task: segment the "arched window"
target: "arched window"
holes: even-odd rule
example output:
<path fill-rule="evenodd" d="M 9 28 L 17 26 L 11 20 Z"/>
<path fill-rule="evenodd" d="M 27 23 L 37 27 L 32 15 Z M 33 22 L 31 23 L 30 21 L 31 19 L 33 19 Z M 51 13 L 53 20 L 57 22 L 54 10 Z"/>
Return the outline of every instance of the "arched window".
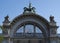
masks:
<path fill-rule="evenodd" d="M 25 33 L 33 33 L 34 31 L 34 26 L 32 25 L 26 25 L 25 29 Z"/>
<path fill-rule="evenodd" d="M 21 27 L 15 32 L 18 33 L 35 33 L 33 32 L 38 33 L 42 33 L 42 32 L 37 26 L 31 25 L 26 25 Z M 35 27 L 35 28 L 34 29 L 34 27 Z"/>
<path fill-rule="evenodd" d="M 37 26 L 36 29 L 36 33 L 42 33 L 42 32 Z"/>
<path fill-rule="evenodd" d="M 18 29 L 16 33 L 23 33 L 23 25 L 22 27 Z"/>

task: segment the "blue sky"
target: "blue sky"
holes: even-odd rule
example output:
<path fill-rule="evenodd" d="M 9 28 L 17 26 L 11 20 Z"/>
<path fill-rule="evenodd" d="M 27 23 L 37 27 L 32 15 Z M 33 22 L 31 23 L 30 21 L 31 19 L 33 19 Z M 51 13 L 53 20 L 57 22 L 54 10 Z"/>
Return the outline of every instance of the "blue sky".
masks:
<path fill-rule="evenodd" d="M 36 8 L 36 13 L 42 16 L 48 20 L 49 22 L 49 18 L 51 14 L 52 15 L 55 17 L 55 21 L 56 21 L 58 26 L 60 26 L 60 0 L 0 0 L 0 25 L 2 25 L 3 20 L 4 22 L 4 17 L 7 15 L 9 15 L 10 18 L 8 19 L 12 20 L 17 16 L 23 13 L 23 9 L 24 7 L 28 7 L 29 1 L 33 4 L 31 5 Z M 58 28 L 57 32 L 60 33 L 60 28 Z"/>

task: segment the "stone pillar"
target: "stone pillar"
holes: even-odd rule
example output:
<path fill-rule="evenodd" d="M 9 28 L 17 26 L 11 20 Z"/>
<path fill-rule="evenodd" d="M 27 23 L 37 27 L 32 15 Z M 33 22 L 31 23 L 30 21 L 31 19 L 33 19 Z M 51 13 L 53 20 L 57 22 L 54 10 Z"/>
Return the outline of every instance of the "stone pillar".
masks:
<path fill-rule="evenodd" d="M 3 22 L 3 34 L 8 34 L 8 30 L 10 26 L 9 16 L 8 15 L 4 18 L 5 20 Z"/>
<path fill-rule="evenodd" d="M 23 30 L 23 34 L 25 37 L 25 24 Z"/>
<path fill-rule="evenodd" d="M 9 38 L 8 41 L 8 43 L 13 43 L 13 39 Z"/>
<path fill-rule="evenodd" d="M 34 37 L 36 34 L 36 28 L 34 24 Z"/>
<path fill-rule="evenodd" d="M 54 19 L 54 16 L 50 16 L 50 24 L 49 22 L 50 26 L 50 43 L 56 43 L 58 41 L 56 39 L 57 35 L 57 31 L 58 25 L 57 27 L 56 23 Z"/>

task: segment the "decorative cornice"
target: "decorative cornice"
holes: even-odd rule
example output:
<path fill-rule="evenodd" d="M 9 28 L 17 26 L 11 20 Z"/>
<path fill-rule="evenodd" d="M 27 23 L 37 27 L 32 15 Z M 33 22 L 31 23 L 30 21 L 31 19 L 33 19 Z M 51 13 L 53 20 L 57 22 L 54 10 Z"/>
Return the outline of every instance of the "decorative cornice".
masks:
<path fill-rule="evenodd" d="M 11 25 L 12 27 L 15 23 L 24 18 L 29 17 L 37 19 L 40 21 L 41 20 L 42 21 L 49 26 L 49 23 L 46 19 L 39 15 L 37 14 L 31 13 L 29 14 L 22 14 L 14 18 L 12 22 L 11 21 Z"/>

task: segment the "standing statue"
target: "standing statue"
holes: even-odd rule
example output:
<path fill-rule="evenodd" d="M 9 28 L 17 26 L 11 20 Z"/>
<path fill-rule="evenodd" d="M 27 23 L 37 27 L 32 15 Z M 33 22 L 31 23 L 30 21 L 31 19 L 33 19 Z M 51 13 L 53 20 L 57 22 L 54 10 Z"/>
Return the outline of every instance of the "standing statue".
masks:
<path fill-rule="evenodd" d="M 50 16 L 50 22 L 56 22 L 54 20 L 54 16 Z"/>

